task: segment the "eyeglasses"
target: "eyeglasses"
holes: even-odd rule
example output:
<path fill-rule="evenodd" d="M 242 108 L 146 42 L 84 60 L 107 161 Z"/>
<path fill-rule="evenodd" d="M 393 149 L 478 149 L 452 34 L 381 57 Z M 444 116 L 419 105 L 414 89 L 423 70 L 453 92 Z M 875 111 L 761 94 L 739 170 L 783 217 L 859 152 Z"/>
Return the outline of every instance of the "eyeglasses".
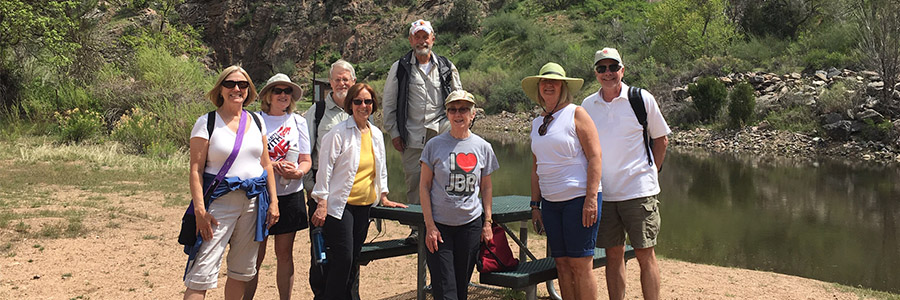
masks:
<path fill-rule="evenodd" d="M 448 107 L 446 110 L 448 114 L 454 114 L 458 113 L 461 114 L 465 114 L 471 111 L 471 108 L 469 107 L 458 107 L 460 108 L 454 107 Z"/>
<path fill-rule="evenodd" d="M 361 105 L 364 103 L 367 105 L 372 105 L 374 104 L 374 100 L 372 99 L 353 99 L 352 102 L 355 105 Z"/>
<path fill-rule="evenodd" d="M 597 65 L 596 64 L 595 69 L 598 74 L 602 74 L 606 72 L 608 70 L 611 72 L 618 72 L 622 67 L 622 66 L 618 64 L 613 64 L 615 65 Z"/>
<path fill-rule="evenodd" d="M 227 81 L 222 81 L 221 86 L 225 87 L 226 88 L 232 89 L 236 86 L 240 88 L 241 89 L 246 89 L 249 87 L 250 83 L 247 81 L 237 81 L 225 80 Z"/>
<path fill-rule="evenodd" d="M 277 88 L 272 88 L 272 94 L 276 95 L 281 94 L 292 94 L 293 91 L 292 87 L 288 87 L 283 89 L 279 88 L 275 87 Z"/>
<path fill-rule="evenodd" d="M 549 115 L 544 116 L 543 122 L 541 126 L 539 127 L 538 132 L 540 136 L 542 136 L 546 135 L 549 125 L 554 119 L 553 115 L 547 114 Z"/>

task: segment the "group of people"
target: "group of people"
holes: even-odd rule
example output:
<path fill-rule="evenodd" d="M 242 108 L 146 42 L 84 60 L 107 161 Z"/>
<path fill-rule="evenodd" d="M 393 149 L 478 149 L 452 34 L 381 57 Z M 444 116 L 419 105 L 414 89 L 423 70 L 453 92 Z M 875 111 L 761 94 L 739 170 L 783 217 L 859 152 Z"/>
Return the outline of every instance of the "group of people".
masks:
<path fill-rule="evenodd" d="M 258 284 L 257 272 L 266 255 L 268 235 L 274 235 L 277 287 L 281 299 L 290 299 L 294 281 L 293 244 L 297 231 L 310 228 L 310 254 L 309 285 L 316 299 L 359 299 L 359 255 L 369 229 L 369 213 L 372 206 L 407 207 L 388 198 L 386 151 L 383 132 L 369 120 L 379 107 L 378 93 L 367 83 L 357 83 L 354 67 L 342 58 L 331 65 L 329 80 L 332 91 L 301 116 L 293 111 L 302 94 L 301 88 L 282 73 L 271 77 L 258 94 L 248 73 L 238 66 L 226 67 L 207 96 L 218 109 L 196 119 L 190 138 L 190 184 L 192 201 L 188 213 L 195 215 L 198 240 L 185 271 L 185 299 L 205 299 L 206 291 L 217 287 L 217 276 L 228 245 L 225 299 L 253 299 Z M 548 62 L 537 75 L 522 79 L 523 91 L 544 110 L 533 122 L 531 136 L 534 159 L 531 176 L 532 212 L 535 230 L 546 233 L 550 251 L 557 264 L 562 295 L 566 299 L 597 299 L 597 288 L 591 273 L 594 247 L 607 248 L 607 284 L 611 300 L 624 298 L 624 244 L 627 231 L 641 267 L 641 280 L 645 298 L 659 298 L 659 274 L 653 250 L 659 226 L 657 172 L 662 167 L 669 130 L 651 93 L 637 89 L 646 112 L 646 122 L 640 122 L 631 111 L 629 88 L 621 80 L 625 68 L 616 49 L 606 48 L 596 53 L 593 68 L 602 88 L 584 100 L 581 107 L 572 103 L 584 80 L 568 77 L 560 65 Z M 436 32 L 428 21 L 416 20 L 409 28 L 410 51 L 392 65 L 382 93 L 383 129 L 390 135 L 392 148 L 401 153 L 408 204 L 421 204 L 426 232 L 411 230 L 406 243 L 425 242 L 434 299 L 467 299 L 468 287 L 481 242 L 492 241 L 492 173 L 500 167 L 491 145 L 470 130 L 475 118 L 475 96 L 463 90 L 455 64 L 432 52 Z M 315 231 L 322 234 L 327 263 L 317 259 Z M 260 98 L 260 113 L 249 113 L 243 108 Z"/>

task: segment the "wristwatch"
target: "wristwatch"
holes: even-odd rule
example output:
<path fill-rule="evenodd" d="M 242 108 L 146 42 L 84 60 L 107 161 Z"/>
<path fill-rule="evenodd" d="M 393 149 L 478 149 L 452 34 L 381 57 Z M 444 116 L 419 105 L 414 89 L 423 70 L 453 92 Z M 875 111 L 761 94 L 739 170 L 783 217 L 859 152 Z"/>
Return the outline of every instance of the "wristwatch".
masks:
<path fill-rule="evenodd" d="M 532 209 L 540 209 L 540 201 L 530 201 L 530 205 Z"/>
<path fill-rule="evenodd" d="M 488 223 L 493 224 L 493 222 L 491 218 L 486 218 L 485 221 L 485 223 Z"/>

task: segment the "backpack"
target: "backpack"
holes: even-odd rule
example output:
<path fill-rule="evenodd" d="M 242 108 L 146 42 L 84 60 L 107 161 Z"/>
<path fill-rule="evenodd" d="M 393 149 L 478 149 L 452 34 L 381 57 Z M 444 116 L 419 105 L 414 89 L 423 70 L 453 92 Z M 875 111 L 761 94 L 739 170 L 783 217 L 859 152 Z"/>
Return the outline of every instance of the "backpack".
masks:
<path fill-rule="evenodd" d="M 643 137 L 648 159 L 648 164 L 653 165 L 652 150 L 653 141 L 650 138 L 647 126 L 647 114 L 641 92 L 641 88 L 633 87 L 629 87 L 628 95 L 628 99 L 631 106 L 639 123 L 643 129 Z"/>

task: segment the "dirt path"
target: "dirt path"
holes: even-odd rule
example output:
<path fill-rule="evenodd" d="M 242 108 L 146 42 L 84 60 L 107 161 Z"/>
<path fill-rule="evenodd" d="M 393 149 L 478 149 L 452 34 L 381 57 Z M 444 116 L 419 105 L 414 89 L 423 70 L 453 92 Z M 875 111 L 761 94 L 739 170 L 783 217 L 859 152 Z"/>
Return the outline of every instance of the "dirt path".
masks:
<path fill-rule="evenodd" d="M 182 207 L 163 207 L 163 194 L 148 193 L 129 196 L 109 194 L 107 200 L 120 204 L 120 208 L 145 211 L 148 215 L 143 218 L 120 218 L 114 227 L 102 217 L 85 217 L 86 236 L 76 238 L 11 240 L 12 230 L 0 230 L 2 242 L 12 244 L 7 256 L 0 257 L 0 299 L 179 299 L 184 289 L 181 279 L 185 257 L 175 242 Z M 660 263 L 663 278 L 662 287 L 664 299 L 858 299 L 858 295 L 838 291 L 831 283 L 772 273 L 695 264 L 663 259 Z M 376 261 L 362 267 L 361 292 L 363 299 L 415 299 L 415 255 Z M 302 231 L 296 239 L 294 260 L 296 270 L 294 299 L 311 299 L 307 283 L 308 255 L 307 231 Z M 274 279 L 275 261 L 270 242 L 270 254 L 260 271 L 261 280 L 257 299 L 275 299 L 277 295 Z M 630 261 L 627 271 L 628 299 L 640 298 L 638 265 Z M 376 239 L 399 238 L 406 234 L 406 227 L 387 221 L 384 235 Z M 500 294 L 478 289 L 471 299 L 497 299 Z M 208 292 L 209 299 L 223 299 L 223 287 Z M 53 197 L 70 197 L 80 192 L 74 189 L 56 192 Z M 535 253 L 543 253 L 541 239 L 532 239 Z M 602 269 L 595 269 L 594 274 L 601 283 L 604 279 Z M 605 284 L 600 284 L 600 298 L 606 298 Z M 376 237 L 373 225 L 368 239 Z M 546 296 L 546 290 L 541 285 L 539 294 Z M 224 277 L 220 276 L 220 283 L 224 283 Z"/>

